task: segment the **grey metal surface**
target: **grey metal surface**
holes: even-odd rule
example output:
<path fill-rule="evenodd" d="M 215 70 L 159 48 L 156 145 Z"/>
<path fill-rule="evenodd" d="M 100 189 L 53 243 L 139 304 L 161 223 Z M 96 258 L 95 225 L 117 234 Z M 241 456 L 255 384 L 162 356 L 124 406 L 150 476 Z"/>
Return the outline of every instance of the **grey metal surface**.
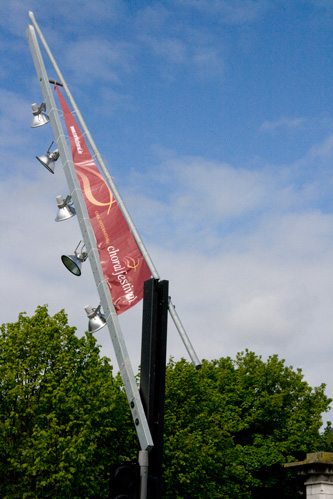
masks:
<path fill-rule="evenodd" d="M 63 76 L 38 25 L 33 13 L 30 10 L 29 16 L 45 50 L 62 85 L 68 99 L 75 113 L 77 119 L 85 136 L 88 141 L 95 156 L 95 161 L 97 161 L 101 169 L 117 203 L 131 231 L 150 270 L 153 277 L 157 279 L 159 278 L 158 273 L 142 240 L 128 211 L 123 201 L 103 159 L 96 145 L 86 124 Z"/>
<path fill-rule="evenodd" d="M 159 279 L 159 275 L 145 246 L 125 205 L 97 147 L 83 118 L 64 78 L 54 58 L 42 33 L 34 16 L 33 12 L 29 11 L 29 16 L 37 32 L 43 46 L 63 87 L 67 97 L 76 115 L 78 121 L 95 155 L 95 159 L 98 163 L 101 169 L 119 207 L 132 233 L 149 268 L 154 279 Z M 193 364 L 197 368 L 201 365 L 185 329 L 181 322 L 175 307 L 171 304 L 169 310 L 170 314 L 186 348 Z"/>
<path fill-rule="evenodd" d="M 186 332 L 182 324 L 170 297 L 169 300 L 169 305 L 168 310 L 181 337 L 191 359 L 192 363 L 197 370 L 201 367 L 201 363 L 196 353 Z"/>
<path fill-rule="evenodd" d="M 122 378 L 125 390 L 132 414 L 140 445 L 142 450 L 150 450 L 153 445 L 152 438 L 142 404 L 137 385 L 117 315 L 113 305 L 109 289 L 105 281 L 96 244 L 95 236 L 90 222 L 80 186 L 57 109 L 38 43 L 34 27 L 29 25 L 26 31 L 27 38 L 41 88 L 57 145 L 65 174 L 77 216 L 82 235 L 99 295 Z"/>

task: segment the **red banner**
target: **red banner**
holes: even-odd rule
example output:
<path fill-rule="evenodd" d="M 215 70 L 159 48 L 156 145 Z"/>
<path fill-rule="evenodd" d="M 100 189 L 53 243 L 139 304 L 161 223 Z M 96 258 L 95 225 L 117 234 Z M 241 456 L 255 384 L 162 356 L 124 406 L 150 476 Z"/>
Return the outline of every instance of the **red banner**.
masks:
<path fill-rule="evenodd" d="M 143 282 L 151 278 L 151 273 L 117 203 L 104 178 L 100 173 L 91 155 L 81 131 L 58 87 L 56 86 L 57 92 L 64 117 L 70 141 L 74 165 L 80 184 L 89 216 L 95 235 L 104 277 L 109 287 L 113 303 L 118 315 L 134 305 L 143 298 Z"/>

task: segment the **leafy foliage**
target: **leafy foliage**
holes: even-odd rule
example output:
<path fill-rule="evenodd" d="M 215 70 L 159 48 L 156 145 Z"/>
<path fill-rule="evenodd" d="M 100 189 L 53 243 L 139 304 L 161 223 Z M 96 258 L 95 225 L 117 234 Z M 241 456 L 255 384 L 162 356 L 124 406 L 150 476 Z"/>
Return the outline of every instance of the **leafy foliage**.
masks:
<path fill-rule="evenodd" d="M 4 499 L 57 498 L 107 498 L 110 463 L 124 456 L 130 456 L 135 446 L 127 402 L 124 394 L 120 388 L 120 380 L 113 377 L 111 366 L 106 358 L 100 358 L 95 338 L 91 335 L 79 338 L 75 335 L 75 329 L 68 326 L 66 314 L 62 311 L 51 318 L 46 307 L 38 307 L 34 316 L 30 318 L 20 313 L 18 323 L 1 325 L 0 349 L 0 497 Z"/>
<path fill-rule="evenodd" d="M 167 367 L 165 434 L 165 465 L 166 497 L 179 499 L 196 498 L 245 498 L 289 498 L 296 496 L 297 479 L 295 475 L 289 476 L 283 467 L 284 463 L 303 459 L 306 453 L 315 451 L 324 443 L 319 433 L 322 422 L 321 414 L 328 410 L 330 401 L 324 393 L 325 385 L 312 389 L 303 379 L 301 371 L 288 367 L 275 354 L 265 362 L 253 353 L 247 351 L 238 355 L 235 361 L 228 357 L 210 362 L 205 361 L 200 371 L 195 371 L 191 365 L 184 360 L 176 363 L 171 361 Z"/>
<path fill-rule="evenodd" d="M 137 457 L 137 440 L 129 409 L 119 376 L 115 377 L 108 359 L 100 357 L 100 350 L 93 335 L 77 338 L 74 328 L 69 327 L 63 310 L 51 318 L 46 306 L 37 309 L 33 318 L 21 313 L 16 323 L 2 325 L 0 331 L 0 493 L 1 499 L 63 499 L 108 498 L 110 464 Z M 283 465 L 287 462 L 302 460 L 306 453 L 321 450 L 333 451 L 333 434 L 329 423 L 321 435 L 321 414 L 328 410 L 331 401 L 324 393 L 325 385 L 313 389 L 305 382 L 301 371 L 288 367 L 275 354 L 265 362 L 251 351 L 237 354 L 235 361 L 228 357 L 204 363 L 200 371 L 184 360 L 168 363 L 166 377 L 165 444 L 165 499 L 265 499 L 293 498 L 297 496 L 297 476 L 288 474 Z"/>

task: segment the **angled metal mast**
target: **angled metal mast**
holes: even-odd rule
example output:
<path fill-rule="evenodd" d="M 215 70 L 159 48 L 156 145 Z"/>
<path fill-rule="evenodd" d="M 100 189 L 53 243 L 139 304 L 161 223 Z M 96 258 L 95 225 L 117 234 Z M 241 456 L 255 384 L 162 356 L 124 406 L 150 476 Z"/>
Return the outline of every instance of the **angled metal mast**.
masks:
<path fill-rule="evenodd" d="M 86 248 L 97 288 L 107 323 L 124 386 L 142 451 L 150 450 L 153 446 L 151 434 L 138 389 L 118 318 L 111 297 L 110 292 L 104 278 L 94 234 L 87 211 L 83 196 L 63 129 L 48 78 L 33 26 L 29 25 L 26 32 L 34 63 L 53 131 L 72 199 L 75 207 L 84 244 Z"/>
<path fill-rule="evenodd" d="M 87 139 L 109 187 L 134 237 L 149 268 L 154 279 L 159 279 L 159 275 L 143 242 L 124 203 L 112 178 L 81 114 L 78 108 L 66 82 L 54 58 L 31 10 L 29 16 L 53 67 L 71 105 L 84 134 Z M 178 331 L 188 353 L 195 368 L 200 368 L 201 363 L 193 347 L 185 329 L 170 298 L 168 310 Z"/>

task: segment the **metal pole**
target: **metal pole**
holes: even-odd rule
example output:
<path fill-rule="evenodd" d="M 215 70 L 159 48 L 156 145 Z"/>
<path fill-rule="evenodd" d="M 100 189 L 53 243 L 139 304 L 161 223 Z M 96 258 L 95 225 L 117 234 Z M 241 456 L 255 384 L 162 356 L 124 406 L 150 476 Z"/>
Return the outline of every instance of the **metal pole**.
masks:
<path fill-rule="evenodd" d="M 148 490 L 148 473 L 149 459 L 149 455 L 147 451 L 139 451 L 139 456 L 138 460 L 140 468 L 140 499 L 145 499 L 147 498 Z"/>
<path fill-rule="evenodd" d="M 97 288 L 105 316 L 121 374 L 140 444 L 142 450 L 150 450 L 153 446 L 153 442 L 130 361 L 118 318 L 114 308 L 109 289 L 105 281 L 96 244 L 95 236 L 92 228 L 80 186 L 69 150 L 51 88 L 33 26 L 29 25 L 26 31 L 27 38 L 46 106 L 50 119 L 55 138 L 72 199 L 75 207 L 84 244 L 86 248 Z"/>
<path fill-rule="evenodd" d="M 201 363 L 196 353 L 182 324 L 170 297 L 169 302 L 168 308 L 169 312 L 182 339 L 192 361 L 192 363 L 196 369 L 200 369 Z"/>
<path fill-rule="evenodd" d="M 80 112 L 65 80 L 54 58 L 42 33 L 34 16 L 33 12 L 29 11 L 29 16 L 34 26 L 49 59 L 63 87 L 67 97 L 76 115 L 82 129 L 91 147 L 116 201 L 135 239 L 146 262 L 151 272 L 153 278 L 159 279 L 159 275 L 145 246 L 124 203 L 103 159 Z M 179 318 L 174 306 L 171 304 L 169 310 L 170 314 L 186 348 L 193 364 L 197 368 L 201 365 L 187 334 Z"/>
<path fill-rule="evenodd" d="M 29 11 L 29 16 L 37 32 L 43 46 L 63 87 L 63 88 L 81 126 L 83 132 L 90 145 L 103 173 L 117 203 L 132 233 L 149 268 L 153 277 L 159 279 L 158 273 L 143 242 L 140 237 L 132 219 L 122 199 L 115 184 L 101 155 L 82 116 L 77 105 L 61 72 L 36 21 L 33 12 Z"/>
<path fill-rule="evenodd" d="M 161 499 L 162 495 L 163 444 L 164 428 L 165 387 L 166 367 L 167 331 L 168 307 L 168 281 L 160 281 L 152 279 L 145 282 L 144 290 L 141 359 L 140 384 L 140 393 L 147 418 L 154 442 L 154 446 L 149 456 L 149 472 L 150 482 L 148 486 L 148 499 Z"/>

